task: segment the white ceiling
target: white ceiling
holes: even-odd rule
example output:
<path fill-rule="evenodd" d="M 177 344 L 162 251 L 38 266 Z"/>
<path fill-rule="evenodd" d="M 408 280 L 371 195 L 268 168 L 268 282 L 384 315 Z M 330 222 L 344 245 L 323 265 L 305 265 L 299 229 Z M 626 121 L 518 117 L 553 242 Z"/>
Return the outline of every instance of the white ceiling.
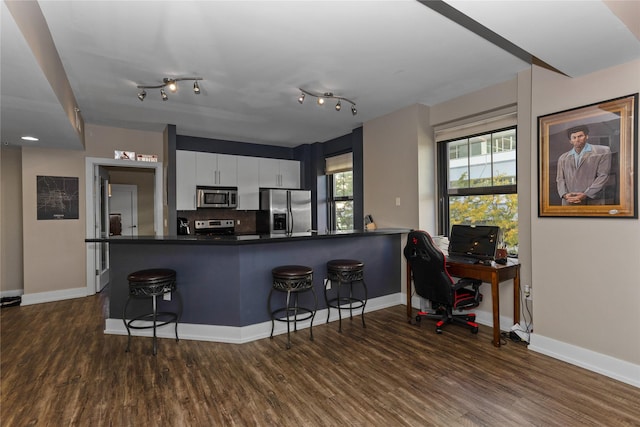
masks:
<path fill-rule="evenodd" d="M 161 131 L 168 124 L 175 124 L 179 135 L 287 146 L 325 141 L 348 133 L 365 122 L 415 103 L 433 105 L 515 77 L 517 73 L 528 68 L 531 54 L 572 78 L 640 58 L 640 42 L 635 25 L 640 19 L 640 2 L 564 1 L 441 1 L 419 2 L 411 0 L 379 1 L 235 1 L 42 1 L 38 2 L 85 123 L 135 129 Z M 23 35 L 33 21 L 13 16 L 6 0 L 1 5 L 1 143 L 82 150 L 68 115 L 47 77 L 51 77 L 40 52 L 35 54 Z M 202 76 L 200 96 L 193 93 L 190 82 L 181 82 L 178 92 L 163 103 L 157 90 L 149 90 L 144 103 L 137 100 L 137 84 L 160 84 L 163 77 Z M 297 101 L 300 88 L 320 93 L 331 92 L 356 101 L 358 114 L 353 116 L 348 107 L 337 113 L 330 102 L 319 108 L 309 97 L 301 106 Z M 26 134 L 40 137 L 39 143 L 23 143 L 18 138 Z M 622 3 L 623 20 L 618 17 L 609 6 Z M 440 13 L 462 22 L 468 29 Z"/>

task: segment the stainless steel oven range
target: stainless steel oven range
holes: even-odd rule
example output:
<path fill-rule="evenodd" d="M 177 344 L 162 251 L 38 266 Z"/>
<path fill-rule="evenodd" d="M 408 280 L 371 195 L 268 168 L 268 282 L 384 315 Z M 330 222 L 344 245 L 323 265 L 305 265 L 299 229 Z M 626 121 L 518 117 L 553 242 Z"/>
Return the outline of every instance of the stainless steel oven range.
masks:
<path fill-rule="evenodd" d="M 222 235 L 233 235 L 235 232 L 235 221 L 230 219 L 209 219 L 205 220 L 194 220 L 194 233 L 197 235 L 215 236 Z"/>

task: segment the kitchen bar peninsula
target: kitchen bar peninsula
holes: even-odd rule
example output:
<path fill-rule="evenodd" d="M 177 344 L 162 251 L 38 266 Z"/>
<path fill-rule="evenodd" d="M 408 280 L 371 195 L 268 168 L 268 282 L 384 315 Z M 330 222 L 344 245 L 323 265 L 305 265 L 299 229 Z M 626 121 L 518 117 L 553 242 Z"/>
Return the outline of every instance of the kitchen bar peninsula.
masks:
<path fill-rule="evenodd" d="M 179 328 L 180 338 L 213 341 L 242 343 L 269 336 L 271 324 L 267 306 L 267 299 L 272 286 L 272 268 L 283 265 L 305 265 L 314 269 L 313 284 L 318 300 L 318 312 L 313 324 L 325 323 L 326 307 L 323 295 L 326 275 L 326 262 L 332 259 L 357 259 L 364 262 L 368 295 L 367 312 L 401 303 L 401 267 L 403 235 L 410 231 L 405 229 L 379 229 L 381 230 L 316 233 L 300 233 L 289 235 L 180 236 L 159 236 L 117 237 L 86 239 L 87 242 L 108 242 L 110 259 L 109 312 L 105 333 L 126 334 L 122 319 L 122 311 L 128 296 L 127 275 L 135 271 L 152 268 L 169 268 L 177 271 L 177 287 L 180 298 L 172 296 L 170 301 L 161 302 L 168 310 L 173 309 L 182 300 L 183 312 Z M 127 310 L 128 318 L 149 311 L 146 301 L 132 301 Z M 300 306 L 311 303 L 312 293 L 300 295 Z M 160 328 L 158 336 L 170 336 L 170 329 Z M 287 329 L 276 327 L 276 335 Z M 302 327 L 308 326 L 309 321 L 300 323 Z M 274 294 L 274 306 L 279 304 Z"/>

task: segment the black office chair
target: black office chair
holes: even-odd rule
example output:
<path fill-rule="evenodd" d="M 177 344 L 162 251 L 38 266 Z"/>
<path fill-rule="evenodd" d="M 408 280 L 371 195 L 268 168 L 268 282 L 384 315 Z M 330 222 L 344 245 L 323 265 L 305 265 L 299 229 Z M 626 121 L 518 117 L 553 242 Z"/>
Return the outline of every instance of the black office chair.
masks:
<path fill-rule="evenodd" d="M 467 310 L 478 306 L 482 299 L 479 289 L 482 281 L 473 279 L 463 278 L 454 283 L 446 268 L 446 257 L 434 244 L 430 235 L 424 231 L 414 230 L 409 233 L 406 245 L 404 249 L 404 254 L 411 272 L 416 293 L 421 297 L 430 300 L 435 313 L 419 311 L 415 321 L 420 322 L 423 317 L 437 319 L 436 328 L 436 333 L 442 333 L 443 326 L 448 323 L 457 323 L 469 327 L 475 335 L 478 331 L 478 325 L 475 321 L 475 314 L 454 315 L 452 310 Z"/>

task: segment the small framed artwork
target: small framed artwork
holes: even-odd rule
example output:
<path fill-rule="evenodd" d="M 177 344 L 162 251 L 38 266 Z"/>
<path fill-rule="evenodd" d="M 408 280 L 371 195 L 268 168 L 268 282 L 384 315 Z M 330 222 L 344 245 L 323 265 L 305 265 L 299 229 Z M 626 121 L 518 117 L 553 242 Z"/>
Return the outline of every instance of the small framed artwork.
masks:
<path fill-rule="evenodd" d="M 37 176 L 37 220 L 79 219 L 79 179 L 75 177 Z"/>
<path fill-rule="evenodd" d="M 582 217 L 637 218 L 637 190 L 635 172 L 637 168 L 638 93 L 610 100 L 538 117 L 538 190 L 539 196 L 538 217 Z"/>
<path fill-rule="evenodd" d="M 119 150 L 115 150 L 114 153 L 114 159 L 121 160 L 136 160 L 136 156 L 135 152 Z"/>

